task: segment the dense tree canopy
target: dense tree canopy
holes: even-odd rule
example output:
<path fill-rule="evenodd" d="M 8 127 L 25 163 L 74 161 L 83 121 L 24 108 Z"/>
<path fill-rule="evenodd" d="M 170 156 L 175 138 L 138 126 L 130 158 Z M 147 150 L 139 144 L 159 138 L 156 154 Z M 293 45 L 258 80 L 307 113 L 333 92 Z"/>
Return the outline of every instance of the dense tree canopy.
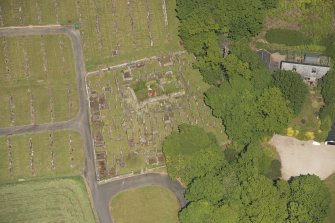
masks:
<path fill-rule="evenodd" d="M 321 109 L 320 115 L 321 123 L 321 129 L 324 131 L 329 131 L 332 125 L 335 121 L 335 87 L 334 89 L 335 83 L 335 73 L 333 69 L 327 73 L 323 78 L 321 84 L 321 91 L 325 104 Z"/>
<path fill-rule="evenodd" d="M 166 163 L 169 174 L 172 178 L 179 178 L 187 185 L 195 177 L 204 176 L 207 172 L 207 168 L 215 170 L 224 164 L 223 152 L 221 153 L 215 137 L 213 134 L 205 132 L 202 128 L 196 126 L 182 125 L 179 128 L 179 132 L 175 132 L 166 138 L 163 144 L 163 149 L 166 159 Z"/>
<path fill-rule="evenodd" d="M 331 197 L 329 192 L 326 186 L 317 176 L 313 175 L 309 176 L 301 176 L 294 178 L 290 184 L 291 191 L 291 195 L 289 201 L 288 209 L 289 213 L 289 222 L 306 222 L 317 223 L 322 222 L 326 215 L 330 202 Z"/>
<path fill-rule="evenodd" d="M 299 114 L 303 106 L 305 101 L 308 94 L 308 90 L 307 86 L 303 81 L 302 77 L 297 73 L 296 72 L 288 71 L 280 70 L 282 71 L 275 72 L 273 75 L 273 85 L 279 88 L 283 94 L 286 99 L 291 103 L 289 104 L 295 115 Z"/>
<path fill-rule="evenodd" d="M 199 69 L 206 82 L 215 85 L 219 85 L 222 81 L 223 74 L 222 69 L 223 55 L 222 50 L 223 46 L 228 40 L 220 37 L 225 36 L 232 40 L 247 38 L 254 36 L 259 33 L 262 27 L 266 9 L 276 6 L 275 1 L 251 0 L 197 0 L 193 1 L 189 0 L 177 0 L 177 8 L 178 16 L 181 22 L 179 32 L 186 49 L 191 52 L 197 57 L 197 61 L 194 66 Z"/>
<path fill-rule="evenodd" d="M 164 141 L 164 151 L 167 157 L 168 172 L 171 177 L 182 175 L 183 179 L 189 179 L 185 194 L 189 203 L 179 214 L 180 223 L 201 223 L 205 222 L 212 223 L 223 223 L 276 222 L 281 223 L 290 222 L 294 223 L 309 222 L 322 222 L 328 209 L 330 201 L 330 196 L 326 186 L 318 177 L 309 175 L 296 177 L 289 181 L 273 180 L 265 176 L 270 169 L 271 158 L 264 153 L 262 146 L 256 144 L 246 145 L 236 157 L 228 163 L 223 157 L 223 152 L 219 151 L 212 135 L 205 132 L 200 127 L 182 125 L 179 132 L 174 133 Z M 191 175 L 185 177 L 183 172 L 171 173 L 171 164 L 179 162 L 179 159 L 193 161 L 192 169 L 200 163 L 201 169 L 195 171 L 188 169 Z M 211 156 L 214 152 L 218 158 Z M 214 167 L 210 162 L 216 163 Z M 200 153 L 204 150 L 208 153 Z"/>

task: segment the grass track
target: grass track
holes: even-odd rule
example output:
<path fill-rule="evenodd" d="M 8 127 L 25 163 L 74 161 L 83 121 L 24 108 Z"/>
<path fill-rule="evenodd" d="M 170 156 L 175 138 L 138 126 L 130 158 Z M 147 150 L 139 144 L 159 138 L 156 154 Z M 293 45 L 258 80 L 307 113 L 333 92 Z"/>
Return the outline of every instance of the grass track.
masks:
<path fill-rule="evenodd" d="M 42 180 L 10 184 L 0 186 L 0 195 L 2 202 L 0 202 L 0 221 L 8 223 L 24 222 L 31 223 L 41 222 L 45 223 L 58 222 L 70 223 L 74 222 L 83 223 L 94 223 L 95 221 L 94 215 L 91 208 L 85 185 L 81 177 L 71 177 L 73 178 L 68 178 L 52 180 Z"/>
<path fill-rule="evenodd" d="M 110 207 L 113 217 L 114 222 L 121 223 L 157 223 L 155 222 L 164 223 L 178 223 L 178 214 L 179 205 L 177 200 L 173 193 L 164 188 L 157 186 L 149 186 L 145 187 L 136 189 L 123 192 L 117 195 L 111 200 Z"/>

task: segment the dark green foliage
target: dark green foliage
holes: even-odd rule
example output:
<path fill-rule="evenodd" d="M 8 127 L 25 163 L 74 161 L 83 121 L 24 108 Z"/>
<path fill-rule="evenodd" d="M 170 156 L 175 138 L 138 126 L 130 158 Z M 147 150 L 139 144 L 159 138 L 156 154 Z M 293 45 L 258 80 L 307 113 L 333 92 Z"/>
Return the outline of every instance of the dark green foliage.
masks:
<path fill-rule="evenodd" d="M 322 79 L 321 88 L 321 92 L 325 103 L 328 104 L 335 103 L 335 73 L 333 69 L 327 73 Z"/>
<path fill-rule="evenodd" d="M 294 116 L 295 115 L 299 114 L 303 106 L 305 101 L 308 94 L 308 88 L 299 74 L 295 72 L 280 70 L 282 71 L 275 72 L 273 75 L 273 86 L 278 87 L 281 91 L 286 99 L 290 102 L 290 106 L 293 111 Z"/>
<path fill-rule="evenodd" d="M 224 164 L 224 158 L 217 143 L 215 136 L 210 133 L 205 132 L 201 127 L 186 125 L 181 125 L 179 128 L 179 132 L 175 132 L 166 138 L 163 144 L 163 151 L 166 158 L 166 163 L 170 177 L 173 178 L 180 178 L 186 185 L 190 183 L 193 178 L 204 176 L 208 172 L 206 168 L 210 168 L 214 170 Z"/>
<path fill-rule="evenodd" d="M 213 110 L 214 115 L 223 119 L 227 135 L 233 140 L 242 144 L 246 144 L 254 140 L 260 139 L 260 135 L 258 129 L 261 121 L 260 116 L 257 111 L 257 106 L 255 103 L 256 97 L 253 93 L 251 85 L 241 77 L 238 76 L 231 79 L 232 84 L 225 82 L 218 88 L 213 88 L 207 91 L 205 101 Z M 237 85 L 237 87 L 232 87 L 232 85 Z"/>
<path fill-rule="evenodd" d="M 229 5 L 227 13 L 227 17 L 229 20 L 229 36 L 233 39 L 248 38 L 257 35 L 261 30 L 263 26 L 263 21 L 265 17 L 265 11 L 261 1 L 257 0 L 249 1 L 251 0 L 232 0 L 230 1 L 225 1 Z M 221 12 L 224 13 L 226 12 Z"/>
<path fill-rule="evenodd" d="M 288 207 L 289 213 L 289 222 L 311 222 L 316 223 L 323 222 L 323 220 L 327 214 L 327 211 L 331 200 L 330 193 L 327 188 L 325 184 L 320 180 L 320 178 L 314 175 L 308 175 L 304 176 L 295 177 L 290 183 L 291 195 Z"/>
<path fill-rule="evenodd" d="M 268 178 L 272 180 L 276 180 L 280 178 L 281 176 L 281 164 L 279 160 L 272 160 L 271 163 L 269 171 L 264 175 L 268 177 Z"/>
<path fill-rule="evenodd" d="M 333 69 L 327 73 L 323 78 L 321 84 L 321 91 L 325 104 L 321 109 L 320 113 L 321 125 L 321 130 L 325 131 L 329 131 L 330 130 L 332 125 L 335 121 L 335 73 Z"/>
<path fill-rule="evenodd" d="M 189 179 L 185 194 L 189 203 L 179 214 L 180 223 L 227 223 L 274 222 L 282 223 L 321 222 L 324 217 L 329 206 L 330 196 L 326 187 L 317 176 L 299 176 L 288 182 L 280 180 L 274 182 L 271 178 L 279 177 L 280 162 L 269 158 L 261 146 L 254 144 L 237 149 L 230 145 L 232 151 L 243 151 L 228 163 L 222 159 L 223 153 L 219 151 L 211 136 L 198 127 L 183 125 L 178 133 L 174 133 L 164 141 L 164 150 L 170 176 L 183 177 L 182 179 Z M 171 165 L 175 165 L 180 167 L 177 172 L 171 173 Z M 178 164 L 179 160 L 190 161 L 184 167 Z M 185 167 L 191 175 L 187 176 L 181 170 Z M 269 173 L 274 177 L 266 177 Z M 200 148 L 208 148 L 204 150 Z"/>
<path fill-rule="evenodd" d="M 273 87 L 274 88 L 266 89 L 258 99 L 258 104 L 259 108 L 258 109 L 260 112 L 263 120 L 261 129 L 266 132 L 273 133 L 281 133 L 287 126 L 292 117 L 292 110 L 288 107 L 288 103 L 283 96 L 283 95 L 279 88 Z"/>
<path fill-rule="evenodd" d="M 241 200 L 243 205 L 241 222 L 269 222 L 284 223 L 288 215 L 287 210 L 287 202 L 285 199 L 281 199 L 278 190 L 273 186 L 273 182 L 269 179 L 264 176 L 260 175 L 255 175 L 248 178 L 246 181 L 242 182 L 242 187 Z"/>
<path fill-rule="evenodd" d="M 266 7 L 263 1 L 259 0 L 252 1 L 248 0 L 198 0 L 194 1 L 186 0 L 177 0 L 177 8 L 178 16 L 181 22 L 179 32 L 186 49 L 191 52 L 197 57 L 197 61 L 194 66 L 199 69 L 206 82 L 213 85 L 219 85 L 222 81 L 222 66 L 223 58 L 221 46 L 219 44 L 218 36 L 228 36 L 229 39 L 237 39 L 248 38 L 259 33 L 262 27 Z"/>
<path fill-rule="evenodd" d="M 289 46 L 306 45 L 311 43 L 311 42 L 304 34 L 300 32 L 295 30 L 283 29 L 272 29 L 268 30 L 265 37 L 268 42 L 273 43 L 284 44 Z"/>
<path fill-rule="evenodd" d="M 260 146 L 257 144 L 251 144 L 246 148 L 244 152 L 241 153 L 239 158 L 235 161 L 234 168 L 241 181 L 245 180 L 252 176 L 260 174 L 265 175 L 270 171 L 271 165 L 271 158 L 266 155 L 264 151 L 262 146 Z"/>
<path fill-rule="evenodd" d="M 320 127 L 322 131 L 326 131 L 328 132 L 331 128 L 332 125 L 335 121 L 335 103 L 330 103 L 332 104 L 327 104 L 322 107 L 321 109 L 320 116 L 321 121 L 321 125 Z"/>

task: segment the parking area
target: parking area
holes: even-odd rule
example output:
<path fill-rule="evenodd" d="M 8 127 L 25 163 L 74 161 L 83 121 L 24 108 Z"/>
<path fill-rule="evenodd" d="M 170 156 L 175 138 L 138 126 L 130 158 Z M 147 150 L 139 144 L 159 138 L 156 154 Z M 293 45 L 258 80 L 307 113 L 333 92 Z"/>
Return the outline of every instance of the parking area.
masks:
<path fill-rule="evenodd" d="M 303 174 L 314 174 L 318 176 L 323 180 L 335 172 L 335 145 L 324 145 L 323 143 L 320 145 L 313 145 L 313 141 L 301 141 L 296 139 L 292 137 L 283 136 L 279 135 L 274 135 L 270 142 L 271 145 L 275 146 L 280 157 L 281 161 L 282 167 L 281 171 L 283 179 L 288 180 L 292 176 L 297 176 Z"/>

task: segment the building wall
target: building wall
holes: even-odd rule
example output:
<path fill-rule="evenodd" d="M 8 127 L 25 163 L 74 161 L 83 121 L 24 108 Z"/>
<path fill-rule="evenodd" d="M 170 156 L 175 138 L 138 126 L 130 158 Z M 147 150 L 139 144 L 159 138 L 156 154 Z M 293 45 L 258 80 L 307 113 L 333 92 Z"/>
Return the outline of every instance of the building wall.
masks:
<path fill-rule="evenodd" d="M 308 79 L 309 78 L 312 80 L 319 79 L 323 77 L 329 70 L 330 68 L 328 67 L 315 65 L 301 64 L 293 63 L 282 61 L 281 64 L 281 69 L 284 70 L 289 70 L 294 71 L 294 70 L 301 75 L 304 79 Z"/>

